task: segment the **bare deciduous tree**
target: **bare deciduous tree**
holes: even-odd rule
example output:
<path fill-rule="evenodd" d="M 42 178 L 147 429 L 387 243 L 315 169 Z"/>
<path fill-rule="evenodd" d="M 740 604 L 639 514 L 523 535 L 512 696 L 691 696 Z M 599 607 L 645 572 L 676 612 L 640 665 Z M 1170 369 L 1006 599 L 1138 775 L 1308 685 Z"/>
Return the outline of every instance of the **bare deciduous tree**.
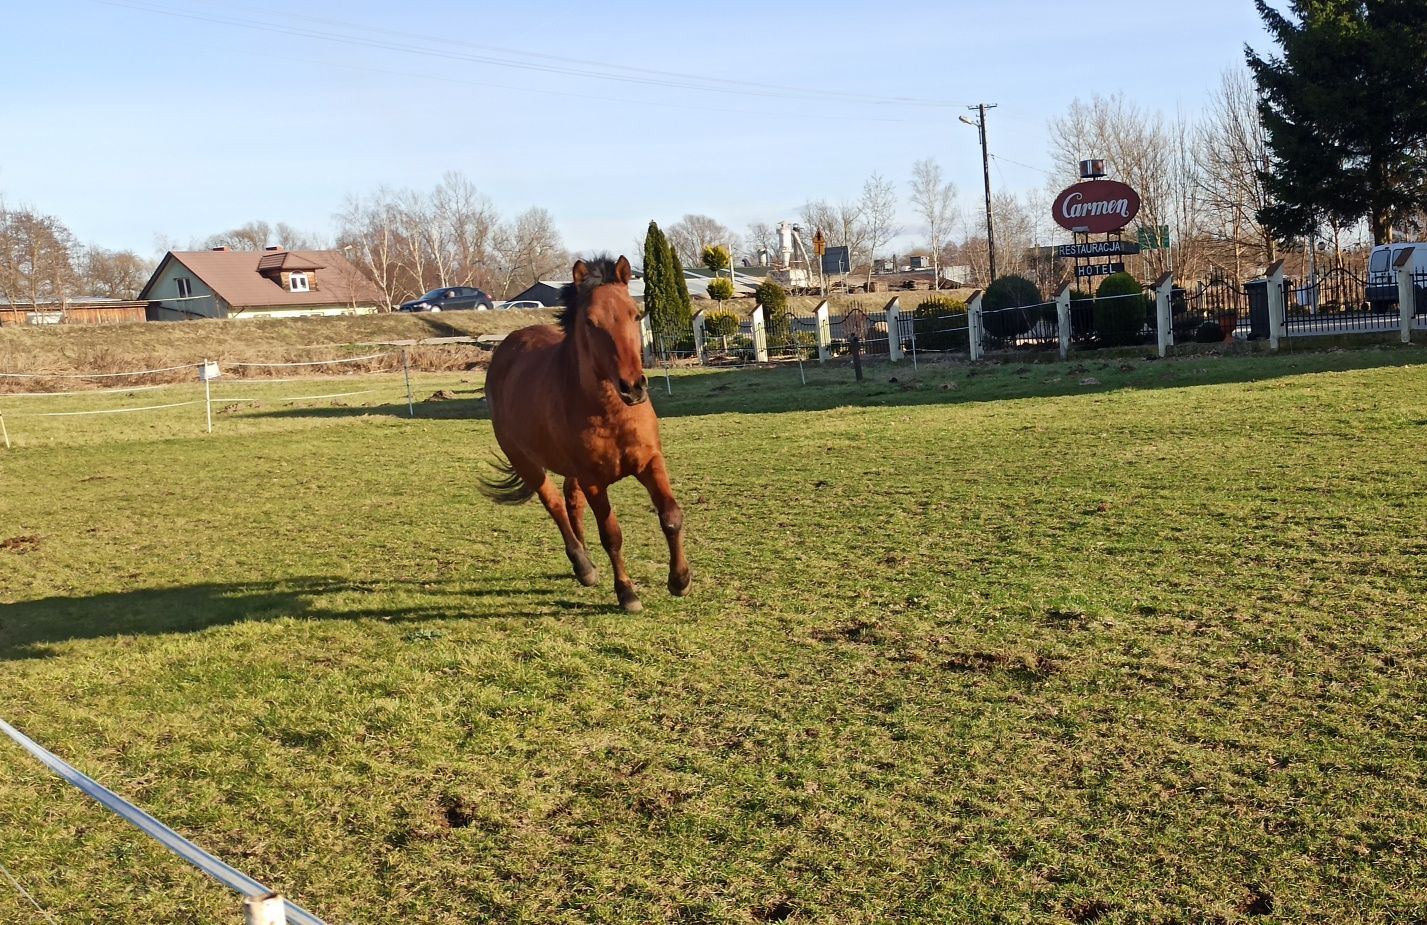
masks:
<path fill-rule="evenodd" d="M 736 234 L 710 216 L 699 214 L 685 214 L 682 219 L 671 226 L 664 233 L 677 252 L 684 267 L 699 265 L 704 247 L 711 245 L 724 245 L 732 254 L 740 250 L 740 242 Z"/>
<path fill-rule="evenodd" d="M 500 273 L 498 287 L 501 298 L 508 298 L 517 281 L 524 285 L 533 284 L 541 279 L 548 278 L 563 270 L 570 261 L 551 213 L 543 208 L 533 207 L 518 215 L 514 221 L 499 227 L 493 239 L 493 248 Z"/>
<path fill-rule="evenodd" d="M 349 197 L 343 210 L 337 217 L 339 227 L 338 242 L 344 253 L 383 291 L 387 308 L 419 293 L 411 291 L 411 286 L 403 283 L 400 261 L 400 218 L 394 195 L 385 188 L 380 188 L 369 198 Z"/>
<path fill-rule="evenodd" d="M 757 263 L 761 254 L 766 254 L 770 264 L 775 260 L 778 250 L 777 232 L 775 228 L 766 223 L 757 222 L 747 225 L 747 234 L 744 241 L 751 263 Z"/>
<path fill-rule="evenodd" d="M 911 184 L 911 202 L 917 213 L 924 221 L 933 264 L 933 289 L 940 287 L 942 251 L 948 241 L 950 229 L 955 216 L 956 189 L 952 181 L 944 180 L 941 166 L 932 157 L 917 161 L 913 166 Z"/>
<path fill-rule="evenodd" d="M 85 294 L 120 299 L 134 299 L 147 280 L 151 267 L 134 252 L 111 250 L 91 245 L 78 254 L 77 271 L 79 285 Z"/>
<path fill-rule="evenodd" d="M 1258 172 L 1268 164 L 1267 136 L 1257 110 L 1257 92 L 1250 76 L 1242 70 L 1226 70 L 1219 85 L 1211 97 L 1205 116 L 1199 127 L 1195 145 L 1196 187 L 1206 215 L 1206 232 L 1228 247 L 1235 280 L 1245 279 L 1245 258 L 1254 268 L 1274 262 L 1276 249 L 1274 237 L 1258 219 L 1258 212 L 1269 204 L 1269 194 Z"/>
<path fill-rule="evenodd" d="M 14 312 L 19 305 L 35 305 L 45 301 L 64 300 L 70 293 L 75 281 L 75 259 L 77 245 L 69 229 L 55 217 L 41 214 L 29 208 L 9 209 L 0 204 L 0 295 Z"/>
<path fill-rule="evenodd" d="M 864 226 L 868 265 L 868 282 L 870 283 L 878 251 L 901 232 L 896 224 L 897 198 L 894 184 L 875 172 L 864 184 L 859 204 Z"/>

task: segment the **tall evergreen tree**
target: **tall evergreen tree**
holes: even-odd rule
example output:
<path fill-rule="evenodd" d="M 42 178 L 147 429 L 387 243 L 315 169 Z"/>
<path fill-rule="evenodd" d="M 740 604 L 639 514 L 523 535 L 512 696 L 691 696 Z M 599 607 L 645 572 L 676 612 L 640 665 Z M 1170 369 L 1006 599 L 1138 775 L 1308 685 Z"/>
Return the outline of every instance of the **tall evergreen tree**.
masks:
<path fill-rule="evenodd" d="M 670 314 L 677 329 L 681 331 L 692 326 L 692 303 L 684 270 L 676 249 L 671 242 L 668 248 L 668 271 L 673 290 L 675 310 Z"/>
<path fill-rule="evenodd" d="M 645 310 L 652 326 L 658 328 L 666 323 L 674 309 L 675 297 L 671 288 L 672 281 L 669 276 L 668 259 L 669 243 L 655 221 L 650 221 L 644 243 L 644 272 Z"/>
<path fill-rule="evenodd" d="M 1413 210 L 1427 207 L 1427 62 L 1427 4 L 1420 0 L 1292 0 L 1286 15 L 1262 0 L 1255 0 L 1258 11 L 1281 54 L 1264 58 L 1247 47 L 1246 55 L 1260 92 L 1260 108 L 1272 161 L 1264 171 L 1271 203 L 1258 213 L 1261 221 L 1281 238 L 1311 233 L 1328 218 L 1347 225 L 1367 217 L 1376 243 L 1391 242 L 1394 225 Z"/>

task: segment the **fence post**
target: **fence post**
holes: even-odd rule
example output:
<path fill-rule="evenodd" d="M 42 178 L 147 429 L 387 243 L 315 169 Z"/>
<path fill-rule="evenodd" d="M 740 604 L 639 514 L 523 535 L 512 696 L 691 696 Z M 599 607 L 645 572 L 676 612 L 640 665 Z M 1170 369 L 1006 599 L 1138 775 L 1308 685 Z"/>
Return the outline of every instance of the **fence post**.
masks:
<path fill-rule="evenodd" d="M 693 334 L 696 353 L 702 366 L 705 362 L 705 342 L 706 338 L 705 327 L 705 317 L 704 310 L 700 309 L 693 317 Z"/>
<path fill-rule="evenodd" d="M 1172 307 L 1171 303 L 1173 284 L 1173 272 L 1165 272 L 1154 285 L 1156 296 L 1156 319 L 1158 354 L 1160 358 L 1165 358 L 1172 343 Z"/>
<path fill-rule="evenodd" d="M 282 897 L 276 893 L 270 893 L 264 896 L 251 897 L 244 901 L 244 925 L 286 925 L 287 921 Z"/>
<path fill-rule="evenodd" d="M 830 357 L 831 338 L 829 304 L 827 300 L 822 300 L 815 310 L 816 336 L 819 363 L 825 363 Z"/>
<path fill-rule="evenodd" d="M 894 296 L 885 306 L 884 313 L 888 336 L 888 357 L 890 362 L 897 362 L 904 358 L 900 340 L 900 306 L 899 299 Z"/>
<path fill-rule="evenodd" d="M 756 305 L 751 317 L 754 346 L 754 358 L 757 363 L 769 363 L 765 317 L 765 311 L 762 305 Z"/>
<path fill-rule="evenodd" d="M 1056 296 L 1057 322 L 1060 360 L 1068 360 L 1071 330 L 1070 301 L 1071 284 L 1067 281 L 1063 284 Z"/>
<path fill-rule="evenodd" d="M 654 361 L 654 338 L 651 324 L 647 312 L 639 320 L 644 365 L 652 365 Z"/>
<path fill-rule="evenodd" d="M 1269 345 L 1271 352 L 1279 349 L 1280 336 L 1284 329 L 1285 308 L 1284 303 L 1284 260 L 1278 260 L 1268 268 L 1266 274 L 1268 281 L 1267 296 L 1269 320 Z"/>
<path fill-rule="evenodd" d="M 1413 260 L 1413 247 L 1405 247 L 1395 257 L 1395 268 L 1397 279 L 1400 316 L 1400 337 L 1403 344 L 1410 344 L 1412 324 L 1416 308 L 1416 295 L 1414 285 Z"/>
<path fill-rule="evenodd" d="M 983 291 L 979 289 L 974 291 L 968 300 L 967 307 L 969 353 L 971 361 L 979 361 L 982 357 L 982 305 Z"/>

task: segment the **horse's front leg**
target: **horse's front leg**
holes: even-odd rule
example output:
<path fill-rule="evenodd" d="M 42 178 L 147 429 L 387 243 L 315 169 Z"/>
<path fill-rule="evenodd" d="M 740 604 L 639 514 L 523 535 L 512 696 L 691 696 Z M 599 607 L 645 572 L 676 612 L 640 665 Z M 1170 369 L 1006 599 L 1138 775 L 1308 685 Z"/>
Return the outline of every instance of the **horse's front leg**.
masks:
<path fill-rule="evenodd" d="M 622 555 L 622 532 L 616 519 L 608 496 L 607 486 L 581 485 L 597 523 L 602 543 L 609 557 L 614 574 L 615 589 L 620 604 L 627 612 L 636 613 L 642 611 L 642 604 L 627 571 Z"/>
<path fill-rule="evenodd" d="M 683 517 L 681 508 L 674 497 L 661 453 L 636 476 L 648 491 L 658 514 L 661 526 L 669 546 L 670 561 L 668 587 L 673 595 L 682 597 L 689 593 L 691 585 L 691 572 L 683 548 Z"/>
<path fill-rule="evenodd" d="M 590 586 L 598 582 L 598 571 L 590 560 L 583 542 L 577 535 L 573 526 L 564 500 L 551 479 L 542 472 L 537 494 L 545 508 L 560 530 L 567 554 L 577 578 L 583 585 Z"/>
<path fill-rule="evenodd" d="M 572 477 L 567 477 L 564 484 L 564 498 L 567 516 L 572 532 L 584 554 L 582 562 L 587 568 L 582 572 L 582 563 L 571 557 L 578 578 L 585 586 L 592 586 L 598 583 L 599 578 L 598 571 L 589 560 L 583 527 L 583 520 L 586 503 L 586 498 L 577 480 Z"/>

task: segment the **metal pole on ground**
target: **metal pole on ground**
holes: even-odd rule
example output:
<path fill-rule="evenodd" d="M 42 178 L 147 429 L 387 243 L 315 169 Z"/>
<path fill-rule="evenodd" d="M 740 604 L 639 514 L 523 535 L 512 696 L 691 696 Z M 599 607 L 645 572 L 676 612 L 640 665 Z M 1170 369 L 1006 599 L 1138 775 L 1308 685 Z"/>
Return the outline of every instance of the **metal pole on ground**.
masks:
<path fill-rule="evenodd" d="M 211 389 L 211 382 L 209 374 L 209 362 L 205 356 L 201 370 L 201 376 L 203 380 L 205 389 L 205 401 L 207 428 L 207 433 L 212 434 Z"/>
<path fill-rule="evenodd" d="M 402 357 L 403 369 L 408 405 L 408 411 L 409 417 L 414 417 L 414 406 L 411 383 L 409 373 L 409 368 L 408 355 L 406 349 L 402 349 Z"/>
<path fill-rule="evenodd" d="M 659 346 L 659 351 L 664 354 L 664 368 L 666 383 L 666 390 L 667 394 L 672 395 L 672 388 L 670 372 L 670 358 L 668 354 L 664 352 L 664 346 L 662 342 L 662 335 L 660 335 L 658 340 Z"/>
<path fill-rule="evenodd" d="M 4 441 L 6 449 L 11 449 L 11 444 L 8 434 L 8 430 L 5 425 L 3 413 L 0 413 L 0 434 L 3 434 Z"/>

